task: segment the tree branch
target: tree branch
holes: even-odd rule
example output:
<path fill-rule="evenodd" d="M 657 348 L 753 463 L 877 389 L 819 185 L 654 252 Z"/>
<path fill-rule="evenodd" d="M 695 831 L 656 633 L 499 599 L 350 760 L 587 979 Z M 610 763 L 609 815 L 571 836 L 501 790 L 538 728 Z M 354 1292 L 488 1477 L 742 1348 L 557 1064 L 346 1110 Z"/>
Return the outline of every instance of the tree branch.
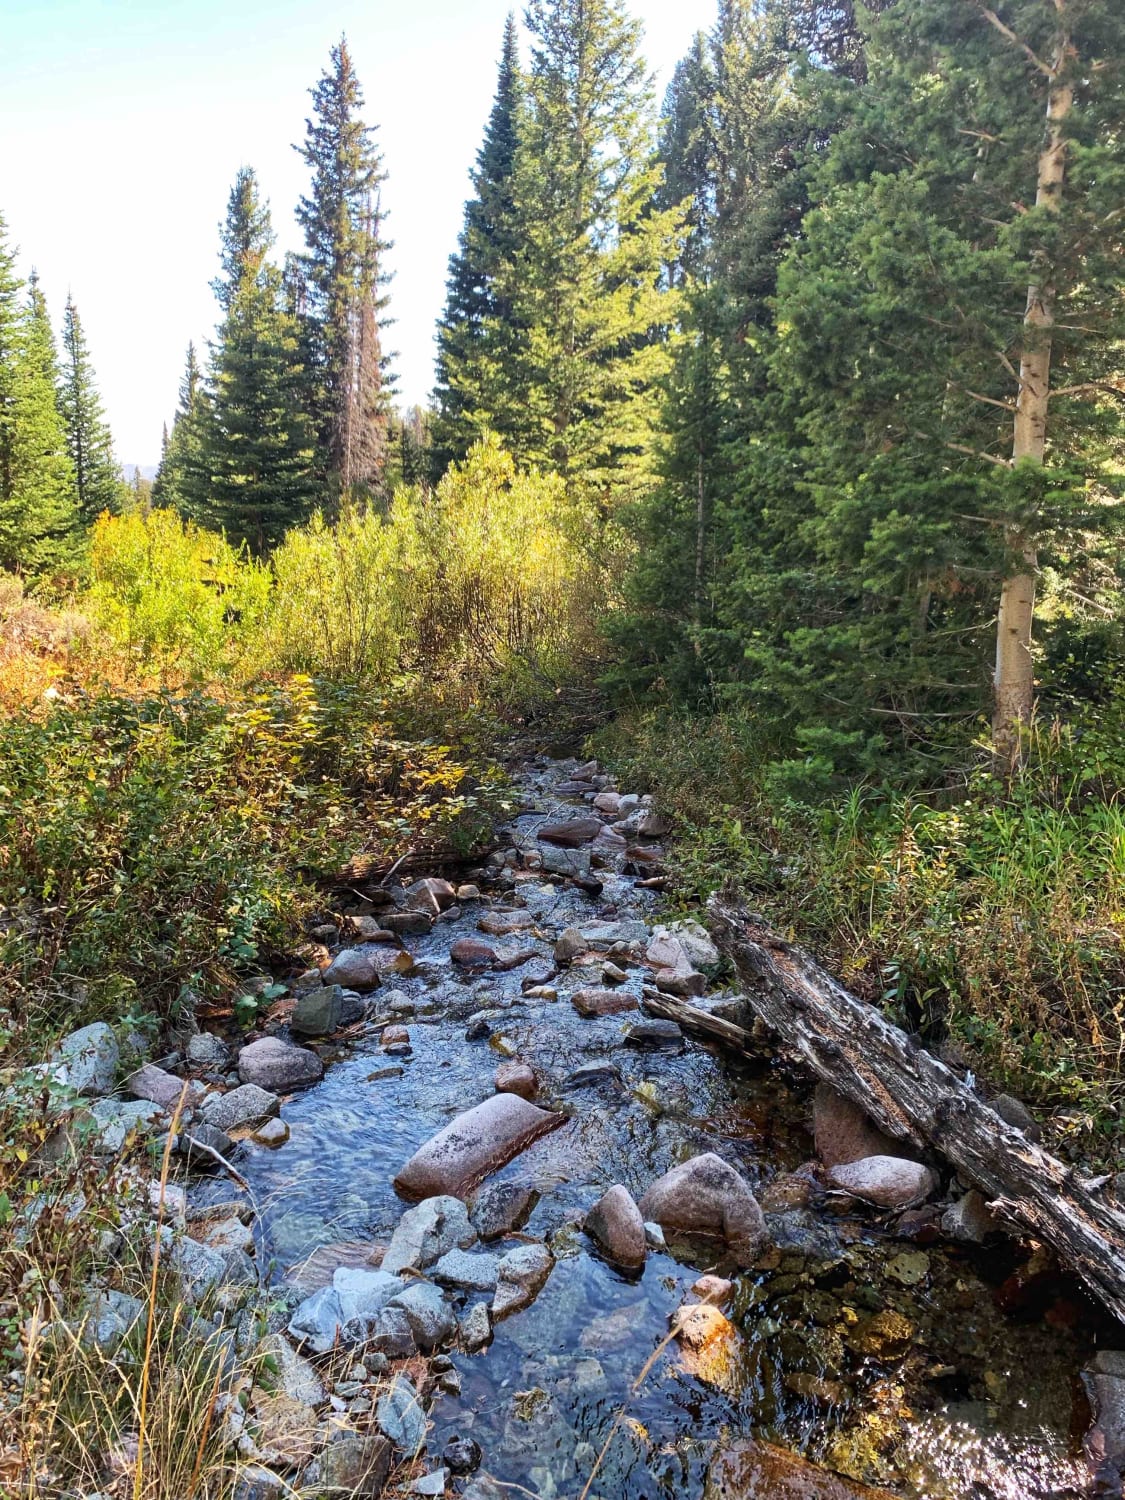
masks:
<path fill-rule="evenodd" d="M 976 7 L 982 16 L 1007 40 L 1022 51 L 1032 64 L 1045 76 L 1049 78 L 1054 77 L 1054 70 L 1042 61 L 1030 46 L 1016 35 L 994 12 L 978 0 L 974 0 Z"/>

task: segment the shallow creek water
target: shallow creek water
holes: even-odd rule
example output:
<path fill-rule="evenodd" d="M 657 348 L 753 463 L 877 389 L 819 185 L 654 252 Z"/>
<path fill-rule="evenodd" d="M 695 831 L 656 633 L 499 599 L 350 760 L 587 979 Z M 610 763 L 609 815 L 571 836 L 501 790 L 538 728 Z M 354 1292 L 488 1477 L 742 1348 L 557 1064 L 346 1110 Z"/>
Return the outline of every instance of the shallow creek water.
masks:
<path fill-rule="evenodd" d="M 806 1124 L 809 1087 L 770 1058 L 747 1062 L 688 1039 L 680 1052 L 638 1050 L 622 1045 L 630 1015 L 583 1020 L 566 1000 L 569 992 L 600 981 L 600 967 L 562 971 L 556 1003 L 523 999 L 520 982 L 536 964 L 462 983 L 448 961 L 451 941 L 472 933 L 488 905 L 525 904 L 536 918 L 541 972 L 549 970 L 557 932 L 603 914 L 660 921 L 657 899 L 611 871 L 599 898 L 530 870 L 509 891 L 491 890 L 423 938 L 405 940 L 418 969 L 396 985 L 413 1000 L 410 1058 L 389 1058 L 374 1035 L 343 1050 L 320 1084 L 283 1104 L 290 1139 L 274 1152 L 247 1145 L 239 1165 L 251 1183 L 275 1280 L 285 1281 L 315 1249 L 337 1241 L 386 1242 L 404 1207 L 390 1179 L 414 1150 L 456 1114 L 492 1094 L 494 1070 L 507 1054 L 532 1064 L 542 1084 L 537 1102 L 567 1111 L 570 1120 L 496 1175 L 534 1187 L 540 1196 L 524 1232 L 551 1244 L 556 1269 L 532 1306 L 499 1324 L 487 1351 L 453 1356 L 463 1382 L 459 1397 L 441 1396 L 432 1411 L 431 1454 L 455 1433 L 477 1439 L 486 1472 L 543 1500 L 577 1500 L 606 1445 L 588 1495 L 606 1500 L 710 1499 L 706 1473 L 717 1443 L 751 1435 L 912 1500 L 1037 1500 L 1080 1493 L 1083 1407 L 1076 1373 L 1089 1349 L 1084 1310 L 1056 1297 L 1027 1302 L 1018 1318 L 1002 1311 L 995 1289 L 1016 1266 L 1011 1248 L 994 1253 L 905 1243 L 872 1214 L 841 1215 L 815 1189 L 810 1204 L 768 1213 L 774 1246 L 751 1271 L 736 1272 L 731 1318 L 738 1336 L 695 1362 L 669 1342 L 637 1389 L 635 1383 L 701 1271 L 722 1267 L 715 1246 L 676 1246 L 650 1257 L 641 1277 L 623 1277 L 599 1258 L 579 1227 L 585 1210 L 615 1181 L 639 1196 L 654 1178 L 694 1153 L 712 1149 L 739 1168 L 758 1192 L 814 1155 Z M 554 791 L 566 767 L 542 761 L 520 779 L 526 808 L 509 831 L 529 848 L 541 817 L 579 809 Z M 610 1063 L 618 1072 L 576 1087 L 567 1080 L 587 1063 Z M 466 1041 L 466 1019 L 484 1011 L 492 1038 Z M 501 945 L 526 947 L 522 933 Z"/>

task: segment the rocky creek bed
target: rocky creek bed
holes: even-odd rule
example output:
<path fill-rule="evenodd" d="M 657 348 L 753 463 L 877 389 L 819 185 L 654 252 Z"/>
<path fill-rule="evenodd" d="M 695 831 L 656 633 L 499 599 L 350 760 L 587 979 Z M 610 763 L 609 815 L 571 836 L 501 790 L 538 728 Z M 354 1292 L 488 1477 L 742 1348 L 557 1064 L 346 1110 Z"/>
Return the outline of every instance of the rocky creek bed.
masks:
<path fill-rule="evenodd" d="M 766 1044 L 757 1059 L 726 1054 L 645 1013 L 645 989 L 655 987 L 749 1025 L 745 1002 L 723 988 L 718 955 L 698 924 L 669 921 L 659 892 L 664 820 L 642 799 L 620 796 L 594 764 L 538 760 L 517 774 L 523 805 L 486 865 L 458 886 L 435 878 L 359 890 L 311 935 L 310 966 L 267 1011 L 260 1034 L 235 1053 L 209 1032 L 191 1038 L 184 1057 L 141 1068 L 130 1081 L 136 1104 L 99 1100 L 101 1130 L 156 1124 L 189 1074 L 191 1117 L 180 1140 L 194 1170 L 169 1194 L 170 1254 L 192 1298 L 210 1291 L 241 1358 L 260 1360 L 224 1413 L 243 1500 L 294 1494 L 462 1493 L 476 1500 L 528 1493 L 542 1500 L 886 1496 L 915 1500 L 1044 1500 L 1090 1493 L 1089 1393 L 1104 1413 L 1092 1447 L 1114 1448 L 1114 1402 L 1124 1386 L 1112 1328 L 1045 1256 L 994 1233 L 983 1204 L 940 1170 L 898 1159 L 852 1108 L 789 1071 Z M 101 1301 L 107 1348 L 132 1310 Z M 271 1331 L 261 1345 L 239 1306 L 250 1300 Z M 70 1050 L 77 1070 L 98 1051 L 89 1039 Z"/>

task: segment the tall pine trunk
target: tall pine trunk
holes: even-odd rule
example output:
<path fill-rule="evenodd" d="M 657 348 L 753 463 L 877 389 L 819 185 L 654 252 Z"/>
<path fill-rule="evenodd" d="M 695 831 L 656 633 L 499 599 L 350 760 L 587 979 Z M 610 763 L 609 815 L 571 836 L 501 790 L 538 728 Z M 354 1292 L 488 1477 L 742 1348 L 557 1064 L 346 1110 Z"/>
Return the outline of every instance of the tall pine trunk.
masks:
<path fill-rule="evenodd" d="M 1006 537 L 1015 566 L 1003 582 L 998 614 L 994 699 L 993 738 L 996 761 L 1008 772 L 1018 765 L 1021 752 L 1021 727 L 1029 724 L 1034 704 L 1034 671 L 1031 647 L 1038 560 L 1035 538 L 1013 527 Z M 1040 257 L 1028 288 L 1013 435 L 1012 462 L 1043 464 L 1046 440 L 1053 328 L 1055 321 L 1055 289 L 1045 257 Z M 1064 19 L 1066 0 L 1055 0 L 1061 22 L 1049 71 L 1045 137 L 1038 161 L 1036 208 L 1058 213 L 1067 169 L 1065 126 L 1073 103 L 1073 88 L 1068 79 L 1071 43 Z"/>

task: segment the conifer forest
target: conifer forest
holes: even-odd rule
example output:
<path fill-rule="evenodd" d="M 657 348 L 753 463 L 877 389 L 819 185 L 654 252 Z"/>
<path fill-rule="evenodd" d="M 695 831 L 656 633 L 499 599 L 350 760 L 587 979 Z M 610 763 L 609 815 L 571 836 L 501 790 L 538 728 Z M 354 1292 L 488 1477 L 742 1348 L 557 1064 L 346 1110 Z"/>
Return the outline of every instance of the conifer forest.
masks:
<path fill-rule="evenodd" d="M 272 204 L 252 163 L 236 171 L 215 243 L 212 335 L 188 345 L 154 477 L 122 464 L 80 299 L 34 273 L 37 227 L 0 208 L 0 1494 L 18 1500 L 260 1500 L 457 1495 L 482 1500 L 1074 1500 L 1125 1494 L 1125 156 L 1125 7 L 1120 0 L 703 0 L 683 13 L 686 52 L 658 91 L 630 0 L 530 0 L 497 34 L 494 88 L 449 263 L 428 401 L 408 406 L 397 387 L 392 207 L 427 185 L 398 177 L 346 35 L 309 60 L 299 200 Z"/>

